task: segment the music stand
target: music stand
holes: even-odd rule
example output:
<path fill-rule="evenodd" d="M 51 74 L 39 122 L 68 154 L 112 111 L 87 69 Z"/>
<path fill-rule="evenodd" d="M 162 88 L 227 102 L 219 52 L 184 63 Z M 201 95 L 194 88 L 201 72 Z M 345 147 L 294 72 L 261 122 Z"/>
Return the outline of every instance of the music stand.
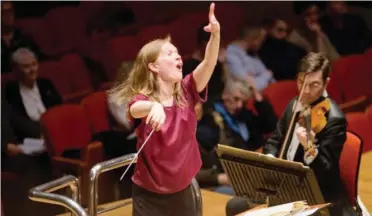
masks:
<path fill-rule="evenodd" d="M 219 144 L 217 150 L 218 155 L 224 170 L 227 174 L 236 196 L 243 197 L 254 203 L 266 203 L 272 206 L 297 201 L 306 200 L 309 205 L 325 204 L 325 201 L 313 171 L 308 166 L 304 166 L 302 163 L 294 162 L 276 158 L 269 157 L 260 153 L 248 151 Z M 328 209 L 324 209 L 319 212 L 321 216 L 329 216 Z"/>

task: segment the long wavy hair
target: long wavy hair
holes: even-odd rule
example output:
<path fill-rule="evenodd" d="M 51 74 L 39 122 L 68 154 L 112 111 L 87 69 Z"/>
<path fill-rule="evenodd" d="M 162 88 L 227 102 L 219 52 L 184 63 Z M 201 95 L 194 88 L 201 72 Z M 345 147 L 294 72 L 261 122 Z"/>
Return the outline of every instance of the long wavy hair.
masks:
<path fill-rule="evenodd" d="M 159 87 L 156 81 L 157 77 L 148 67 L 149 63 L 155 62 L 159 56 L 159 55 L 164 44 L 172 42 L 170 36 L 165 37 L 167 38 L 160 39 L 156 39 L 150 42 L 143 46 L 138 54 L 131 70 L 129 74 L 125 79 L 121 80 L 117 80 L 113 88 L 108 91 L 108 92 L 115 103 L 119 104 L 128 103 L 135 95 L 142 94 L 150 98 L 150 100 L 160 102 L 159 97 Z M 182 91 L 180 82 L 174 84 L 173 96 L 175 97 L 176 103 L 177 105 L 184 106 L 187 104 Z"/>

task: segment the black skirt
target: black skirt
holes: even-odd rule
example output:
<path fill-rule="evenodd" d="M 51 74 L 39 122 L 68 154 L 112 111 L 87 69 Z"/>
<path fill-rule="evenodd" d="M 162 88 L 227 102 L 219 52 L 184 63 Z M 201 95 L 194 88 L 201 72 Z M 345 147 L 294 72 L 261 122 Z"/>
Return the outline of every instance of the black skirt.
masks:
<path fill-rule="evenodd" d="M 196 207 L 194 202 L 192 189 L 190 185 L 181 191 L 173 194 L 160 194 L 149 191 L 137 185 L 133 184 L 132 190 L 133 208 L 132 215 L 135 216 L 197 216 Z"/>

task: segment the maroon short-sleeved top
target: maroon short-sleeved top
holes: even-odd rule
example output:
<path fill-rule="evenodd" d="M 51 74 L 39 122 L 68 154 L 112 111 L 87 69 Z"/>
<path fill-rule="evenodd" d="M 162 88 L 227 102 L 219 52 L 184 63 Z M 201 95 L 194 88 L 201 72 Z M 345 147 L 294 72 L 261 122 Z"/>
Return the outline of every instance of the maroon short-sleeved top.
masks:
<path fill-rule="evenodd" d="M 165 122 L 160 130 L 154 132 L 139 155 L 134 174 L 132 177 L 133 182 L 139 186 L 153 192 L 164 194 L 171 194 L 182 190 L 188 186 L 201 167 L 201 160 L 196 135 L 197 120 L 194 108 L 196 103 L 201 102 L 205 102 L 207 98 L 207 87 L 202 91 L 203 98 L 200 97 L 197 91 L 193 75 L 189 73 L 181 82 L 181 87 L 188 106 L 182 107 L 174 103 L 169 107 L 164 107 L 166 118 Z M 137 150 L 139 149 L 152 129 L 150 124 L 146 125 L 144 117 L 136 130 L 137 138 L 138 136 Z M 133 103 L 143 100 L 148 100 L 147 96 L 139 94 L 128 104 L 128 111 Z"/>

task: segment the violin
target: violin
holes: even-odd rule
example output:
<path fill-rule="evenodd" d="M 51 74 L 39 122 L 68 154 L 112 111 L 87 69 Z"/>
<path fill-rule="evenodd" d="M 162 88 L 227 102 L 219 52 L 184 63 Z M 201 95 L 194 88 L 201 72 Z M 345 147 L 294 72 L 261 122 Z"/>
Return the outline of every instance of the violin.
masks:
<path fill-rule="evenodd" d="M 293 112 L 291 118 L 285 138 L 280 153 L 279 158 L 283 159 L 286 150 L 290 143 L 289 137 L 294 131 L 294 127 L 297 122 L 302 126 L 306 128 L 307 136 L 307 140 L 308 148 L 304 150 L 314 156 L 315 154 L 315 144 L 314 146 L 315 141 L 311 135 L 311 130 L 316 134 L 323 130 L 327 123 L 326 115 L 330 109 L 330 102 L 328 98 L 326 98 L 320 102 L 312 106 L 303 106 L 300 102 L 305 85 L 304 83 L 301 88 L 300 93 L 298 100 L 296 100 L 293 108 Z M 306 74 L 303 82 L 306 83 Z"/>
<path fill-rule="evenodd" d="M 309 152 L 311 155 L 315 156 L 315 148 L 314 144 L 315 140 L 314 139 L 311 135 L 311 131 L 315 133 L 316 134 L 323 130 L 327 123 L 326 112 L 327 114 L 330 108 L 330 102 L 328 98 L 325 98 L 324 100 L 317 104 L 313 106 L 312 107 L 308 106 L 303 110 L 300 112 L 298 120 L 299 125 L 306 128 L 307 136 L 307 143 L 308 149 L 304 150 Z"/>

